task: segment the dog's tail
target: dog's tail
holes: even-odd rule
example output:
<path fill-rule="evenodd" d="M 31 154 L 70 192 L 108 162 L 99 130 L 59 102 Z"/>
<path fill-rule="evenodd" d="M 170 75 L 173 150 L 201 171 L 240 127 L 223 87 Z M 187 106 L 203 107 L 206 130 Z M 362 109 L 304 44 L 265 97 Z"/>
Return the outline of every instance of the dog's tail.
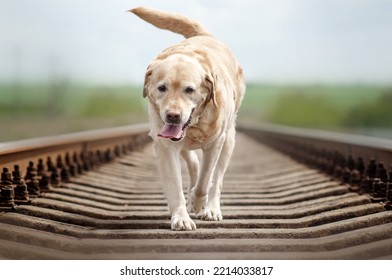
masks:
<path fill-rule="evenodd" d="M 165 12 L 155 9 L 142 7 L 138 7 L 130 10 L 129 11 L 135 14 L 139 17 L 157 27 L 163 29 L 169 30 L 182 35 L 186 38 L 197 36 L 212 36 L 206 29 L 205 27 L 201 25 L 198 21 L 194 20 L 179 14 L 173 13 Z"/>

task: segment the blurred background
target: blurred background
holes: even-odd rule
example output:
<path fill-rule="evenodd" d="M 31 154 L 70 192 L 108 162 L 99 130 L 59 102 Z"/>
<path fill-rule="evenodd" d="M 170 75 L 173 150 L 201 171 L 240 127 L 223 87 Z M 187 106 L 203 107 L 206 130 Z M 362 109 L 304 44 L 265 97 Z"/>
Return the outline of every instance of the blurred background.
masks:
<path fill-rule="evenodd" d="M 239 117 L 239 122 L 267 122 L 286 125 L 349 132 L 388 138 L 392 139 L 392 1 L 386 0 L 243 0 L 181 1 L 161 0 L 157 1 L 59 0 L 0 0 L 0 142 L 100 128 L 147 122 L 146 101 L 142 98 L 141 89 L 145 70 L 150 61 L 163 49 L 182 40 L 181 36 L 155 28 L 126 11 L 131 8 L 143 5 L 185 14 L 199 20 L 218 38 L 231 47 L 244 69 L 247 79 L 248 89 Z"/>

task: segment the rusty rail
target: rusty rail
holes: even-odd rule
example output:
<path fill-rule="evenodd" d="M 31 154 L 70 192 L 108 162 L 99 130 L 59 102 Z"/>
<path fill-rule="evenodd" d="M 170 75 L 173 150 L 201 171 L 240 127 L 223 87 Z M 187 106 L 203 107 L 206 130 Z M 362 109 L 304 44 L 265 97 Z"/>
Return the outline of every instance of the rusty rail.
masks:
<path fill-rule="evenodd" d="M 102 150 L 115 147 L 117 145 L 123 146 L 135 143 L 136 136 L 145 135 L 148 131 L 148 124 L 142 124 L 140 125 L 134 125 L 105 129 L 100 129 L 83 132 L 79 132 L 62 135 L 24 140 L 0 143 L 0 166 L 18 164 L 22 167 L 27 167 L 28 161 L 32 160 L 34 161 L 40 158 L 53 155 L 61 155 L 65 152 L 73 151 L 77 152 L 95 150 Z"/>
<path fill-rule="evenodd" d="M 0 184 L 0 210 L 6 211 L 14 210 L 16 204 L 26 204 L 30 202 L 30 198 L 39 196 L 41 192 L 49 191 L 53 185 L 57 186 L 63 181 L 68 181 L 70 177 L 88 171 L 105 162 L 109 162 L 115 157 L 126 153 L 148 142 L 150 138 L 147 136 L 148 125 L 142 124 L 106 129 L 101 129 L 56 136 L 10 142 L 0 143 L 0 167 L 2 168 Z"/>
<path fill-rule="evenodd" d="M 312 167 L 320 170 L 346 183 L 351 185 L 351 189 L 360 193 L 366 193 L 370 195 L 373 201 L 383 203 L 387 209 L 392 209 L 392 141 L 387 139 L 315 130 L 295 128 L 275 125 L 264 124 L 262 125 L 243 125 L 240 130 L 278 150 L 291 156 L 295 159 Z"/>

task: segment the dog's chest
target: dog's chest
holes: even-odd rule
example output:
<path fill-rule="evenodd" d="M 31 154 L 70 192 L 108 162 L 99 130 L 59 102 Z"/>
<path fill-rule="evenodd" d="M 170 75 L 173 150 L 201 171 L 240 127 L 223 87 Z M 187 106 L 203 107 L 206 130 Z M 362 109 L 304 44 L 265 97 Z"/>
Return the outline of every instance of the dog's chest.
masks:
<path fill-rule="evenodd" d="M 206 140 L 206 134 L 200 128 L 196 127 L 189 127 L 187 131 L 186 136 L 184 140 L 185 144 L 186 147 L 190 149 L 198 149 L 202 147 Z"/>
<path fill-rule="evenodd" d="M 204 147 L 212 142 L 216 139 L 219 134 L 217 127 L 211 126 L 199 125 L 197 126 L 188 128 L 187 131 L 185 139 L 184 137 L 185 146 L 189 149 L 199 149 Z"/>

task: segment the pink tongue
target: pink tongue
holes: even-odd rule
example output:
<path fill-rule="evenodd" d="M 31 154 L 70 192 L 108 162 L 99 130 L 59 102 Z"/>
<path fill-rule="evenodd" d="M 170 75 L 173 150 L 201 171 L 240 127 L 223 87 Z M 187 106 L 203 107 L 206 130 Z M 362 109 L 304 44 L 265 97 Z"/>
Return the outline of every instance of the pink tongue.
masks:
<path fill-rule="evenodd" d="M 165 124 L 162 130 L 158 135 L 158 136 L 166 138 L 177 138 L 175 139 L 181 138 L 182 134 L 182 125 L 180 124 Z"/>

